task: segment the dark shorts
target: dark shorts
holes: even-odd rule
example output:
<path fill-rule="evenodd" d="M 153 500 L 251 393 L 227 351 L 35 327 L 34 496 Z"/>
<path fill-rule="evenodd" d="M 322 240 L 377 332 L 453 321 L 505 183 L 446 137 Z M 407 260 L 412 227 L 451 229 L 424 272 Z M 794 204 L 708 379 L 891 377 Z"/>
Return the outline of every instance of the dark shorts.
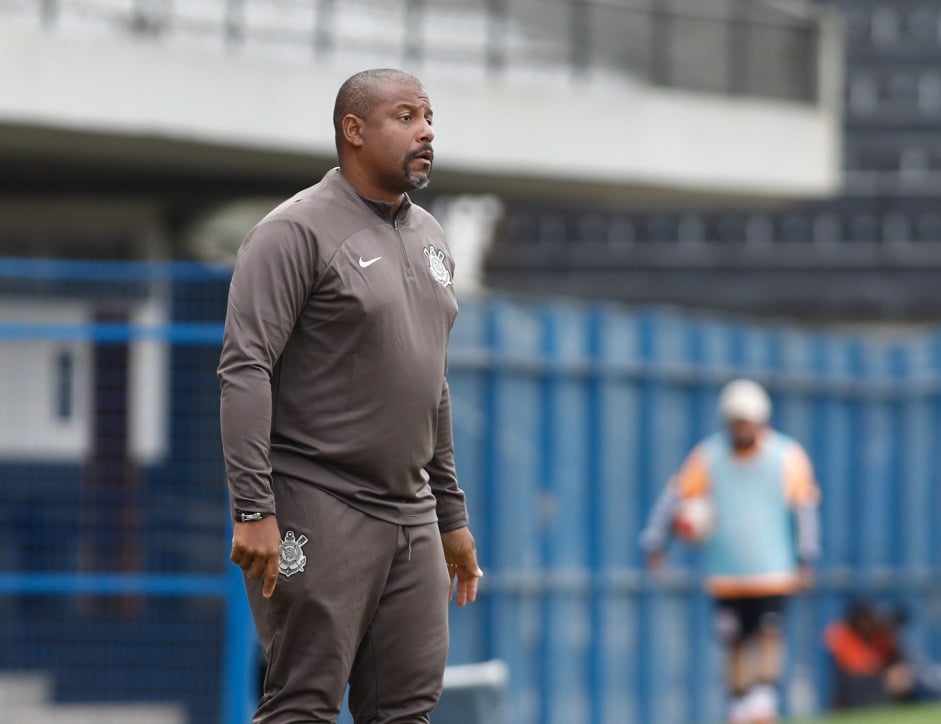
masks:
<path fill-rule="evenodd" d="M 781 595 L 772 596 L 742 597 L 716 599 L 714 624 L 716 632 L 722 642 L 728 645 L 741 642 L 751 637 L 760 631 L 779 631 L 786 604 L 786 597 Z"/>

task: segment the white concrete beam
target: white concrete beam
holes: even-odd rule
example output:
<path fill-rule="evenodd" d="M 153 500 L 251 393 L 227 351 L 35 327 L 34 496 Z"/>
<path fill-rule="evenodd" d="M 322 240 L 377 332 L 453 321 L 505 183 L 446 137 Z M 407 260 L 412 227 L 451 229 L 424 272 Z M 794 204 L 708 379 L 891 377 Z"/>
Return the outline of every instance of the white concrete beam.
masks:
<path fill-rule="evenodd" d="M 436 176 L 478 186 L 484 181 L 565 195 L 580 185 L 602 195 L 624 199 L 643 189 L 661 196 L 696 194 L 785 199 L 827 196 L 839 188 L 840 117 L 835 101 L 818 106 L 685 92 L 620 81 L 582 85 L 544 80 L 455 78 L 428 69 L 412 69 L 426 82 L 436 113 Z M 121 137 L 120 151 L 133 163 L 136 137 L 146 159 L 154 155 L 154 138 L 171 148 L 184 143 L 190 164 L 201 162 L 200 147 L 208 149 L 203 161 L 209 166 L 220 163 L 219 148 L 231 164 L 242 154 L 253 159 L 268 153 L 270 162 L 296 165 L 298 158 L 330 159 L 334 152 L 331 113 L 339 83 L 361 67 L 338 63 L 285 59 L 168 44 L 129 35 L 91 36 L 26 28 L 0 27 L 0 147 L 23 143 L 23 128 Z"/>

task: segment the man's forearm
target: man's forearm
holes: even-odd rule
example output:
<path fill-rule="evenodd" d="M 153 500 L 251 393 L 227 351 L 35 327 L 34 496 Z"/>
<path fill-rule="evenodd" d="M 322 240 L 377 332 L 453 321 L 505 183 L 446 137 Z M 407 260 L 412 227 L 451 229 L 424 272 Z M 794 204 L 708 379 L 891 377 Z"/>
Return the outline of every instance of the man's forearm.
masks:
<path fill-rule="evenodd" d="M 449 387 L 444 379 L 437 415 L 437 435 L 434 456 L 425 468 L 431 486 L 436 498 L 436 506 L 439 526 L 442 532 L 453 530 L 468 524 L 464 492 L 458 487 L 454 451 Z"/>
<path fill-rule="evenodd" d="M 655 504 L 648 518 L 646 525 L 639 538 L 640 546 L 649 553 L 661 550 L 666 546 L 669 540 L 672 522 L 679 500 L 672 477 L 662 491 Z"/>
<path fill-rule="evenodd" d="M 271 473 L 270 458 L 271 394 L 270 381 L 261 370 L 241 369 L 236 375 L 222 371 L 222 389 L 220 399 L 220 417 L 223 449 L 228 483 L 234 508 L 254 512 L 272 513 L 276 509 L 271 488 Z"/>

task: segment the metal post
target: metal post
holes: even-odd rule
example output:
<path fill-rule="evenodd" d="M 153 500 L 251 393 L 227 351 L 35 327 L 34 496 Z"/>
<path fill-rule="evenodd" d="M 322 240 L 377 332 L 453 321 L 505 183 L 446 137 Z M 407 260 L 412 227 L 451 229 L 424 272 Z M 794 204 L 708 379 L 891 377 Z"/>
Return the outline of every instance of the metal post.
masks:
<path fill-rule="evenodd" d="M 507 25 L 507 0 L 487 0 L 487 26 L 488 30 L 487 37 L 486 66 L 491 75 L 496 75 L 505 68 L 506 62 L 505 29 Z"/>
<path fill-rule="evenodd" d="M 500 307 L 492 301 L 487 301 L 484 310 L 484 341 L 489 360 L 482 373 L 480 406 L 483 411 L 484 428 L 480 440 L 483 477 L 479 495 L 487 506 L 487 513 L 474 523 L 476 537 L 480 544 L 479 563 L 484 570 L 498 576 L 502 571 L 496 570 L 496 564 L 500 559 L 497 552 L 501 537 L 493 504 L 497 497 L 501 452 L 499 423 L 500 419 L 500 383 L 501 371 L 497 360 L 503 345 L 498 326 Z M 500 590 L 487 594 L 480 603 L 482 610 L 480 614 L 482 636 L 484 640 L 484 656 L 488 659 L 496 658 L 500 649 L 499 631 L 497 623 L 498 611 L 506 606 L 498 606 L 498 596 L 504 602 L 507 595 L 506 591 Z"/>
<path fill-rule="evenodd" d="M 331 29 L 334 12 L 334 0 L 319 0 L 316 5 L 315 12 L 315 25 L 313 41 L 314 48 L 314 52 L 317 57 L 322 57 L 328 55 L 333 46 L 333 37 Z"/>
<path fill-rule="evenodd" d="M 603 474 L 604 412 L 604 390 L 607 379 L 603 365 L 604 359 L 603 341 L 604 327 L 604 313 L 599 306 L 590 311 L 587 321 L 588 355 L 595 372 L 588 380 L 586 439 L 587 461 L 586 478 L 589 491 L 588 516 L 589 545 L 588 556 L 592 577 L 596 581 L 604 580 L 607 564 L 604 550 L 607 533 L 602 509 L 604 498 Z M 609 591 L 592 584 L 589 596 L 589 614 L 591 643 L 588 662 L 588 695 L 589 708 L 587 720 L 593 722 L 603 721 L 604 716 L 605 680 L 604 611 Z"/>
<path fill-rule="evenodd" d="M 655 85 L 669 85 L 671 73 L 670 54 L 670 47 L 671 35 L 669 11 L 662 7 L 663 0 L 654 0 L 651 9 L 651 35 L 649 69 L 649 81 Z"/>
<path fill-rule="evenodd" d="M 692 628 L 686 668 L 688 679 L 693 685 L 689 693 L 688 712 L 706 712 L 709 705 L 709 687 L 701 673 L 708 670 L 708 644 L 712 632 L 709 601 L 695 589 L 686 589 L 686 604 L 691 612 Z M 712 401 L 712 382 L 699 377 L 691 381 L 689 389 L 689 427 L 685 450 L 692 450 L 701 439 L 711 431 L 714 413 Z M 710 363 L 706 349 L 705 331 L 701 325 L 691 325 L 688 333 L 691 337 L 689 347 L 689 362 L 696 371 L 705 371 L 709 369 Z M 704 562 L 700 559 L 696 565 L 701 568 Z"/>
<path fill-rule="evenodd" d="M 227 724 L 246 724 L 251 721 L 257 694 L 254 678 L 257 663 L 256 656 L 257 647 L 253 632 L 253 625 L 240 568 L 229 564 L 226 576 L 228 583 L 225 604 L 225 653 L 222 667 L 221 700 L 222 723 Z"/>
<path fill-rule="evenodd" d="M 423 40 L 419 32 L 415 32 L 416 28 L 421 28 L 424 15 L 424 0 L 408 0 L 405 9 L 405 26 L 403 55 L 406 66 L 420 64 L 423 55 L 422 50 Z"/>
<path fill-rule="evenodd" d="M 226 0 L 225 27 L 225 42 L 226 46 L 235 46 L 244 42 L 244 0 Z"/>
<path fill-rule="evenodd" d="M 637 642 L 637 661 L 641 663 L 636 668 L 636 678 L 633 683 L 636 693 L 636 721 L 645 722 L 654 721 L 655 670 L 658 666 L 657 644 L 652 631 L 654 599 L 650 586 L 644 586 L 636 595 L 635 602 L 637 613 L 635 634 Z M 653 454 L 655 443 L 653 437 L 655 407 L 657 403 L 657 388 L 661 380 L 655 375 L 643 375 L 639 383 L 639 399 L 637 427 L 639 434 L 638 442 L 637 475 L 641 483 L 638 497 L 640 517 L 637 522 L 636 531 L 643 528 L 643 516 L 651 509 L 654 498 L 651 494 L 651 481 L 655 481 Z M 655 339 L 657 327 L 655 316 L 646 313 L 639 320 L 637 331 L 637 343 L 642 363 L 656 370 L 657 354 Z"/>
<path fill-rule="evenodd" d="M 806 102 L 818 103 L 825 108 L 839 108 L 842 101 L 842 90 L 846 68 L 844 51 L 845 43 L 845 28 L 832 10 L 827 10 L 820 8 L 816 14 L 817 21 L 814 27 L 804 30 L 808 46 L 807 59 L 804 69 L 806 80 Z"/>
<path fill-rule="evenodd" d="M 43 25 L 50 27 L 54 26 L 59 14 L 59 0 L 41 0 L 39 8 L 40 12 L 40 19 Z"/>
<path fill-rule="evenodd" d="M 540 487 L 544 494 L 552 498 L 558 495 L 560 484 L 555 457 L 552 452 L 557 446 L 555 416 L 557 408 L 559 373 L 551 368 L 558 360 L 557 321 L 549 308 L 541 312 L 542 339 L 541 346 L 543 361 L 546 366 L 544 374 L 539 378 L 541 415 L 538 434 L 541 453 L 538 468 Z M 548 587 L 543 592 L 539 603 L 540 633 L 537 646 L 538 662 L 536 668 L 539 694 L 535 703 L 535 721 L 550 721 L 553 701 L 552 658 L 552 606 L 557 593 Z M 542 570 L 551 572 L 557 564 L 551 533 L 546 531 L 546 524 L 540 526 L 540 550 Z"/>
<path fill-rule="evenodd" d="M 130 11 L 129 22 L 129 28 L 134 34 L 147 35 L 157 35 L 158 23 L 155 10 L 151 3 L 147 0 L 134 0 Z"/>
<path fill-rule="evenodd" d="M 569 55 L 573 71 L 573 76 L 577 79 L 582 78 L 587 74 L 589 51 L 591 40 L 589 19 L 590 7 L 586 0 L 570 0 L 569 11 L 570 20 Z"/>
<path fill-rule="evenodd" d="M 732 95 L 747 95 L 750 88 L 748 76 L 750 44 L 749 37 L 753 29 L 753 25 L 748 15 L 749 9 L 739 0 L 732 0 L 729 11 L 728 24 L 729 31 L 727 51 L 727 68 L 726 91 Z"/>

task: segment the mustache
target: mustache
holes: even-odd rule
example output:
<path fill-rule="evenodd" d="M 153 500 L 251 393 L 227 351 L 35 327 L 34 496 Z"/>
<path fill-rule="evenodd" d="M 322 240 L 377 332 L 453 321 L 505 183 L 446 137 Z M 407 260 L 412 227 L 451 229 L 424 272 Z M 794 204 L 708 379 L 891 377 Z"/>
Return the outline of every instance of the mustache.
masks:
<path fill-rule="evenodd" d="M 408 155 L 407 160 L 411 161 L 421 155 L 425 155 L 429 161 L 433 161 L 434 157 L 434 152 L 431 144 L 423 144 L 422 146 L 409 154 Z"/>

